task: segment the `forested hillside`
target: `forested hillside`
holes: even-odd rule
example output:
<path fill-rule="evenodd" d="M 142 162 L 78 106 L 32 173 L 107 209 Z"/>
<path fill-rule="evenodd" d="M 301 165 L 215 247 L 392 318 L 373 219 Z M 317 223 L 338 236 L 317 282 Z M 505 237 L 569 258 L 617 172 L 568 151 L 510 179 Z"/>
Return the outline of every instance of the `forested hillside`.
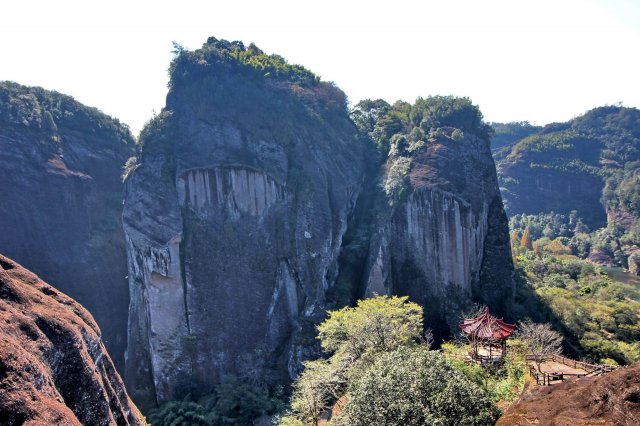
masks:
<path fill-rule="evenodd" d="M 637 274 L 640 257 L 640 111 L 634 108 L 609 106 L 594 109 L 566 123 L 551 124 L 494 152 L 498 162 L 498 173 L 505 206 L 510 216 L 511 241 L 518 279 L 517 315 L 551 322 L 564 333 L 566 350 L 577 357 L 585 357 L 595 362 L 606 361 L 628 364 L 640 359 L 638 320 L 640 316 L 640 294 L 633 278 Z M 494 125 L 497 140 L 502 140 L 498 135 L 511 125 Z"/>
<path fill-rule="evenodd" d="M 566 123 L 554 123 L 502 150 L 499 154 L 498 173 L 506 210 L 511 217 L 512 227 L 521 234 L 528 227 L 533 239 L 564 237 L 572 239 L 573 253 L 582 257 L 589 257 L 597 263 L 610 266 L 622 266 L 637 271 L 636 254 L 640 239 L 640 111 L 634 108 L 607 106 L 594 109 Z"/>

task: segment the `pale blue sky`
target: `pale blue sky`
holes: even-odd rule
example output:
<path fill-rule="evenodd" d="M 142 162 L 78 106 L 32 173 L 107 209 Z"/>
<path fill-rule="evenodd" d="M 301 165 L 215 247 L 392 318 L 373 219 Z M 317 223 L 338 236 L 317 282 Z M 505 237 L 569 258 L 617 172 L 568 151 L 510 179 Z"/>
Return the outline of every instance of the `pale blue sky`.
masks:
<path fill-rule="evenodd" d="M 149 117 L 163 107 L 173 39 L 190 49 L 198 48 L 209 36 L 255 43 L 267 53 L 278 53 L 293 63 L 300 63 L 343 89 L 353 103 L 368 97 L 412 101 L 417 97 L 437 94 L 469 96 L 489 121 L 529 121 L 540 124 L 566 120 L 596 106 L 621 102 L 626 106 L 640 107 L 640 0 L 520 0 L 360 1 L 205 1 L 185 0 L 178 2 L 121 0 L 101 1 L 60 0 L 56 1 L 17 0 L 3 3 L 0 31 L 0 80 L 12 80 L 23 84 L 41 86 L 74 96 L 77 100 L 100 109 L 130 125 L 135 134 Z"/>

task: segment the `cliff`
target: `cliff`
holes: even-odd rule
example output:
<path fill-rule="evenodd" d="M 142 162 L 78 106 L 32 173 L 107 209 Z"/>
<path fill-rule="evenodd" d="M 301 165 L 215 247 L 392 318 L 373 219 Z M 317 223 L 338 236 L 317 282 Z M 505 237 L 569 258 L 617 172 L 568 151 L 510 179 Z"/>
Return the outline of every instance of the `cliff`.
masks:
<path fill-rule="evenodd" d="M 305 352 L 299 344 L 309 319 L 323 316 L 326 291 L 334 285 L 339 247 L 362 182 L 362 147 L 347 112 L 344 94 L 303 68 L 287 64 L 280 56 L 263 54 L 258 48 L 211 38 L 198 51 L 179 51 L 171 66 L 171 86 L 164 111 L 144 128 L 140 140 L 142 148 L 137 164 L 127 179 L 123 219 L 128 250 L 131 303 L 126 376 L 137 401 L 150 405 L 173 398 L 182 382 L 202 383 L 201 390 L 215 383 L 223 373 L 241 372 L 247 357 L 257 357 L 294 375 Z"/>
<path fill-rule="evenodd" d="M 126 279 L 126 254 L 120 220 L 122 205 L 122 167 L 135 148 L 133 139 L 126 126 L 94 109 L 86 107 L 67 96 L 37 88 L 30 88 L 7 82 L 0 82 L 0 181 L 2 185 L 2 201 L 0 205 L 0 251 L 23 264 L 79 301 L 92 312 L 104 332 L 103 339 L 118 366 L 124 365 L 128 300 L 128 287 Z"/>
<path fill-rule="evenodd" d="M 128 397 L 124 386 L 100 338 L 100 330 L 88 311 L 75 301 L 42 281 L 38 277 L 10 259 L 0 255 L 0 423 L 4 425 L 40 424 L 61 425 L 145 425 L 145 421 Z"/>
<path fill-rule="evenodd" d="M 520 401 L 507 409 L 501 418 L 497 421 L 497 426 L 542 425 L 573 425 L 577 426 L 596 425 L 636 425 L 640 423 L 640 364 L 635 364 L 631 367 L 618 370 L 599 377 L 585 378 L 547 387 L 535 390 Z"/>
<path fill-rule="evenodd" d="M 340 307 L 376 293 L 407 295 L 425 307 L 427 324 L 444 336 L 450 334 L 462 309 L 472 301 L 490 304 L 493 311 L 507 313 L 514 293 L 507 226 L 489 146 L 489 129 L 477 108 L 464 98 L 438 97 L 390 106 L 381 100 L 357 105 L 350 118 L 343 93 L 302 67 L 290 64 L 277 55 L 265 55 L 258 47 L 211 38 L 197 51 L 178 50 L 170 68 L 170 86 L 166 106 L 145 128 L 140 136 L 141 151 L 127 178 L 123 221 L 126 235 L 131 299 L 126 377 L 135 400 L 147 406 L 181 396 L 185 383 L 195 383 L 198 390 L 208 390 L 225 373 L 241 374 L 251 360 L 296 377 L 302 360 L 318 354 L 315 326 L 324 316 L 326 309 Z"/>
<path fill-rule="evenodd" d="M 378 215 L 374 218 L 369 257 L 365 270 L 363 295 L 382 294 L 410 295 L 411 300 L 424 306 L 426 325 L 434 329 L 438 337 L 448 336 L 455 329 L 460 314 L 473 302 L 487 304 L 496 312 L 507 315 L 513 299 L 514 285 L 512 277 L 513 268 L 508 239 L 508 226 L 497 183 L 496 172 L 489 145 L 490 128 L 483 121 L 480 111 L 466 98 L 431 97 L 417 100 L 413 105 L 399 103 L 393 106 L 383 105 L 368 133 L 384 151 L 389 146 L 381 178 L 384 191 L 378 199 Z"/>

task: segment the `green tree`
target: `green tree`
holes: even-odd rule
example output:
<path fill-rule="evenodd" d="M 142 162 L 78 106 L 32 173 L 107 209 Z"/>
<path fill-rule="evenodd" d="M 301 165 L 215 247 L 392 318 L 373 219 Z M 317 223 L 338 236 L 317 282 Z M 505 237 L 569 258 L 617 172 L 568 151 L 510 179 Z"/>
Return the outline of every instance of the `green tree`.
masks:
<path fill-rule="evenodd" d="M 364 300 L 360 300 L 355 308 L 348 307 L 329 313 L 329 318 L 318 327 L 319 335 L 323 349 L 330 352 L 348 354 L 351 359 L 356 360 L 364 355 L 393 350 L 400 346 L 409 344 L 419 340 L 422 332 L 422 309 L 419 305 L 407 301 L 408 297 L 391 297 L 382 296 Z"/>
<path fill-rule="evenodd" d="M 497 408 L 490 402 L 485 392 L 459 372 L 453 369 L 443 355 L 420 346 L 400 347 L 395 351 L 381 354 L 372 366 L 350 384 L 348 392 L 348 400 L 337 423 L 351 426 L 388 425 L 493 425 L 499 415 Z"/>
<path fill-rule="evenodd" d="M 155 410 L 151 411 L 148 417 L 149 423 L 154 426 L 210 426 L 214 424 L 209 412 L 206 408 L 199 404 L 191 401 L 174 401 L 166 404 Z"/>
<path fill-rule="evenodd" d="M 323 349 L 331 354 L 330 358 L 306 362 L 304 371 L 295 383 L 291 401 L 292 415 L 281 420 L 281 424 L 294 424 L 296 420 L 308 425 L 318 425 L 320 413 L 329 408 L 344 394 L 351 379 L 365 371 L 381 353 L 393 351 L 402 346 L 414 346 L 421 339 L 422 325 L 422 309 L 419 305 L 409 302 L 407 297 L 394 297 L 381 296 L 359 301 L 355 308 L 348 307 L 330 312 L 328 319 L 318 326 L 319 336 Z"/>
<path fill-rule="evenodd" d="M 251 385 L 242 381 L 238 377 L 231 375 L 227 375 L 222 378 L 221 382 L 216 389 L 217 400 L 214 407 L 214 411 L 219 417 L 219 424 L 224 425 L 239 425 L 252 424 L 252 421 L 262 415 L 266 414 L 273 408 L 266 388 Z"/>

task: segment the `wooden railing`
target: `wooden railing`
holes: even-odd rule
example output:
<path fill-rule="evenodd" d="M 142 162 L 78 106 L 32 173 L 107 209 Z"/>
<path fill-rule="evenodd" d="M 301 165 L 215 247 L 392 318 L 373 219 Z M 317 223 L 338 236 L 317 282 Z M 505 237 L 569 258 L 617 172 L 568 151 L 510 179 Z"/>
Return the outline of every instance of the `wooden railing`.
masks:
<path fill-rule="evenodd" d="M 530 366 L 530 374 L 536 381 L 540 385 L 549 385 L 558 381 L 562 382 L 566 379 L 577 377 L 598 376 L 615 370 L 619 368 L 618 366 L 603 364 L 593 364 L 564 357 L 560 355 L 553 354 L 540 356 L 532 355 L 527 355 L 526 358 L 529 361 L 537 361 L 542 362 L 551 360 L 576 369 L 582 369 L 587 373 L 567 373 L 563 372 L 557 373 L 538 372 L 533 366 Z"/>
<path fill-rule="evenodd" d="M 550 385 L 556 382 L 563 382 L 568 379 L 586 377 L 590 375 L 590 373 L 576 373 L 554 372 L 538 372 L 534 367 L 530 366 L 530 374 L 536 381 L 538 385 Z"/>

